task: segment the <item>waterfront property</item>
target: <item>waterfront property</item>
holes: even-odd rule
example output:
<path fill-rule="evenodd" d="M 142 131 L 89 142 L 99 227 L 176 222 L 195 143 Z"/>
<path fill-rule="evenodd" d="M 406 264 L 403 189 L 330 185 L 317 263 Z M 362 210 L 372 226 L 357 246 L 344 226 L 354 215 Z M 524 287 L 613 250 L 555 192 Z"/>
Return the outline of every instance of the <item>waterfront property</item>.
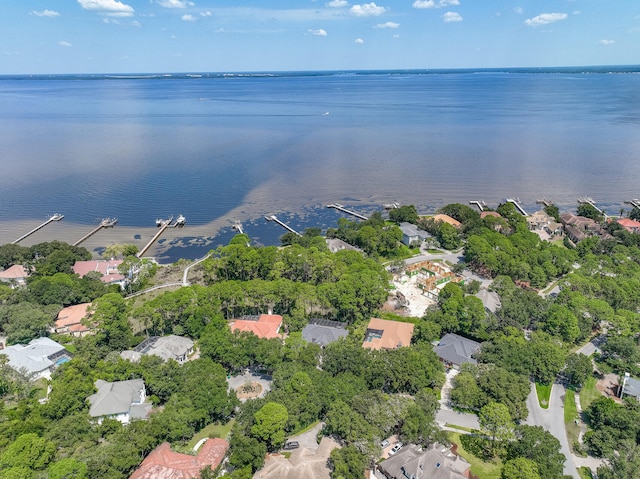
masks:
<path fill-rule="evenodd" d="M 378 350 L 383 349 L 389 350 L 409 346 L 411 342 L 414 328 L 414 324 L 397 321 L 393 321 L 376 318 L 371 318 L 365 333 L 365 338 L 363 344 L 363 348 Z"/>
<path fill-rule="evenodd" d="M 207 466 L 214 470 L 221 463 L 229 447 L 229 443 L 225 440 L 220 438 L 208 438 L 195 455 L 190 455 L 174 452 L 168 442 L 164 442 L 150 453 L 142 462 L 136 471 L 132 474 L 130 479 L 190 479 L 200 477 L 200 471 Z"/>
<path fill-rule="evenodd" d="M 348 335 L 345 323 L 341 322 L 322 319 L 311 319 L 302 331 L 302 336 L 305 341 L 318 344 L 322 347 Z"/>
<path fill-rule="evenodd" d="M 115 419 L 126 425 L 133 419 L 146 419 L 151 411 L 152 405 L 150 402 L 146 402 L 146 391 L 143 379 L 136 379 L 124 381 L 109 382 L 99 379 L 94 383 L 98 391 L 87 398 L 90 404 L 89 415 L 101 424 L 104 418 L 108 418 Z"/>
<path fill-rule="evenodd" d="M 455 219 L 448 215 L 444 214 L 437 214 L 433 216 L 433 221 L 437 223 L 442 222 L 447 223 L 456 228 L 459 228 L 461 225 L 461 223 Z"/>
<path fill-rule="evenodd" d="M 596 236 L 603 240 L 613 239 L 613 237 L 607 232 L 594 220 L 581 216 L 574 215 L 570 213 L 562 213 L 560 217 L 567 236 L 572 241 L 576 243 L 590 236 Z"/>
<path fill-rule="evenodd" d="M 7 283 L 14 289 L 20 286 L 24 286 L 26 283 L 26 279 L 29 275 L 24 266 L 20 265 L 13 265 L 8 268 L 0 273 L 0 281 Z"/>
<path fill-rule="evenodd" d="M 468 462 L 444 446 L 437 443 L 426 449 L 413 445 L 406 446 L 398 452 L 382 462 L 378 466 L 378 470 L 388 479 L 467 479 L 470 475 L 469 471 L 471 466 Z"/>
<path fill-rule="evenodd" d="M 51 379 L 51 373 L 55 370 L 57 366 L 71 359 L 71 353 L 65 349 L 62 345 L 46 337 L 31 340 L 26 346 L 20 344 L 9 346 L 0 352 L 8 357 L 8 365 L 12 368 L 25 376 L 30 380 L 35 380 L 40 378 Z"/>
<path fill-rule="evenodd" d="M 480 348 L 480 343 L 452 333 L 449 333 L 442 337 L 438 344 L 434 346 L 434 351 L 446 366 L 458 369 L 461 365 L 466 363 L 477 364 L 476 360 L 473 356 Z"/>
<path fill-rule="evenodd" d="M 83 277 L 87 274 L 93 272 L 99 273 L 101 277 L 101 281 L 106 284 L 118 284 L 123 290 L 126 284 L 126 277 L 119 272 L 118 267 L 122 264 L 123 260 L 115 260 L 100 260 L 78 261 L 72 266 L 73 271 L 81 277 Z"/>
<path fill-rule="evenodd" d="M 267 314 L 258 315 L 247 315 L 234 320 L 230 324 L 231 331 L 249 332 L 261 338 L 267 339 L 283 337 L 279 332 L 282 325 L 283 318 L 279 315 Z"/>
<path fill-rule="evenodd" d="M 634 220 L 629 218 L 621 218 L 617 220 L 617 223 L 621 225 L 624 229 L 631 233 L 635 234 L 640 233 L 640 222 Z"/>
<path fill-rule="evenodd" d="M 409 246 L 414 243 L 421 243 L 432 238 L 432 235 L 425 231 L 420 229 L 415 225 L 411 223 L 406 222 L 402 222 L 399 226 L 402 232 L 403 236 L 402 241 L 405 245 Z"/>

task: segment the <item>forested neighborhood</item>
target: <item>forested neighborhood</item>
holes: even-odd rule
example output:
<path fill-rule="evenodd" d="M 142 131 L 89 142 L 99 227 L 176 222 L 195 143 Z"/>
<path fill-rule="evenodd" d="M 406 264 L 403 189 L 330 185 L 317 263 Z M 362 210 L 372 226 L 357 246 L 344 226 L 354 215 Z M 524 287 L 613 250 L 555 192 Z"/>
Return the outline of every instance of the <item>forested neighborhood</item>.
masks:
<path fill-rule="evenodd" d="M 18 265 L 24 273 L 0 276 L 0 332 L 4 349 L 0 351 L 0 479 L 83 479 L 143 477 L 154 467 L 170 467 L 158 458 L 179 456 L 202 478 L 330 477 L 334 479 L 421 477 L 544 479 L 567 477 L 640 478 L 640 301 L 640 236 L 629 222 L 640 218 L 636 207 L 616 221 L 583 204 L 569 217 L 549 205 L 534 218 L 524 216 L 508 202 L 482 213 L 462 204 L 447 205 L 434 216 L 421 216 L 411 204 L 376 213 L 363 221 L 340 220 L 335 228 L 284 234 L 281 246 L 252 247 L 248 236 L 239 234 L 190 270 L 189 284 L 175 283 L 190 261 L 163 266 L 137 256 L 129 245 L 111 246 L 104 259 L 118 258 L 118 281 L 95 270 L 82 275 L 74 271 L 75 263 L 92 260 L 91 251 L 57 241 L 26 247 L 10 244 L 0 246 L 0 271 L 8 272 Z M 414 284 L 417 299 L 409 299 L 399 288 Z M 336 239 L 348 246 L 333 253 L 326 244 Z M 78 320 L 63 309 L 83 304 Z M 418 316 L 410 314 L 418 302 L 425 305 Z"/>

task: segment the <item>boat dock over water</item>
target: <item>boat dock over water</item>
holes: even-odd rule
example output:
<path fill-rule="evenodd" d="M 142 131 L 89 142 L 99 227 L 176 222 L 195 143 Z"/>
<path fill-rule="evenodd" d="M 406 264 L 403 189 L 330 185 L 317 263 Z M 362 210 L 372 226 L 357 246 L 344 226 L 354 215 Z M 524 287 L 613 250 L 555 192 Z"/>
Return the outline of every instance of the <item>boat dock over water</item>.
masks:
<path fill-rule="evenodd" d="M 78 246 L 83 242 L 103 228 L 111 228 L 116 225 L 118 220 L 114 217 L 115 218 L 106 218 L 102 219 L 99 225 L 73 244 L 73 246 Z"/>
<path fill-rule="evenodd" d="M 173 219 L 173 215 L 167 219 L 156 219 L 156 225 L 160 228 L 156 233 L 151 239 L 136 255 L 136 257 L 141 258 L 148 250 L 152 245 L 164 232 L 168 227 L 173 226 L 175 227 L 175 225 L 172 225 Z"/>
<path fill-rule="evenodd" d="M 34 233 L 50 223 L 54 221 L 59 221 L 63 219 L 64 215 L 57 213 L 48 218 L 48 220 L 12 242 L 11 244 L 16 244 L 23 240 Z"/>
<path fill-rule="evenodd" d="M 473 200 L 468 202 L 470 203 L 468 204 L 475 205 L 476 205 L 480 211 L 482 213 L 487 206 L 487 205 L 484 200 Z"/>
<path fill-rule="evenodd" d="M 363 220 L 368 220 L 368 217 L 365 216 L 345 208 L 343 205 L 339 204 L 335 203 L 337 204 L 331 204 L 327 205 L 327 208 L 333 208 L 340 211 L 351 215 Z"/>
<path fill-rule="evenodd" d="M 519 212 L 524 216 L 529 216 L 522 206 L 521 207 L 520 200 L 518 199 L 508 198 L 504 201 L 514 204 L 514 205 Z"/>
<path fill-rule="evenodd" d="M 265 220 L 269 221 L 273 221 L 277 223 L 287 230 L 299 236 L 303 236 L 301 234 L 283 222 L 278 219 L 275 215 L 271 215 L 269 216 L 264 216 Z"/>

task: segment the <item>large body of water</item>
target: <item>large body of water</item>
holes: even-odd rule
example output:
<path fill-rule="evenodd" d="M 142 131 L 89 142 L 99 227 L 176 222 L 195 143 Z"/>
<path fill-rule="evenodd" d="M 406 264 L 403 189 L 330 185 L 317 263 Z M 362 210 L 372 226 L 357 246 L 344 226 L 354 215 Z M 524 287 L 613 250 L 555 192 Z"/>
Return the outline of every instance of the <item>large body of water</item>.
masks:
<path fill-rule="evenodd" d="M 156 217 L 183 214 L 194 231 L 207 231 L 211 239 L 226 243 L 233 220 L 246 222 L 250 234 L 263 244 L 274 244 L 283 230 L 261 216 L 274 213 L 298 227 L 333 225 L 339 215 L 323 206 L 336 201 L 366 213 L 389 201 L 415 205 L 425 214 L 447 203 L 482 199 L 494 207 L 506 197 L 518 197 L 527 208 L 534 209 L 536 199 L 547 196 L 564 210 L 575 210 L 577 197 L 589 196 L 611 213 L 618 213 L 625 200 L 640 197 L 640 67 L 372 72 L 108 76 L 0 76 L 0 223 L 41 218 L 60 211 L 69 224 L 91 225 L 104 216 L 118 216 L 120 226 L 152 226 Z M 211 244 L 170 253 L 167 258 L 200 256 Z"/>

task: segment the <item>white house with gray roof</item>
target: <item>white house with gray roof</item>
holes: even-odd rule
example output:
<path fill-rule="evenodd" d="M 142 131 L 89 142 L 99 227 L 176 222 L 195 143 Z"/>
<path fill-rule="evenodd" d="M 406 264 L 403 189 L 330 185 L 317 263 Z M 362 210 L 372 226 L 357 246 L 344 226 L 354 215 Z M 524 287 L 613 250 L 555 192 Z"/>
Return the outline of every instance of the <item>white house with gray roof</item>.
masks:
<path fill-rule="evenodd" d="M 420 229 L 415 225 L 411 223 L 407 222 L 402 222 L 399 226 L 402 232 L 403 236 L 402 240 L 405 245 L 410 246 L 414 242 L 421 242 L 426 240 L 432 237 L 428 232 Z"/>
<path fill-rule="evenodd" d="M 302 336 L 305 341 L 318 344 L 322 347 L 348 335 L 345 323 L 321 319 L 312 319 L 302 331 Z"/>
<path fill-rule="evenodd" d="M 52 371 L 60 364 L 67 361 L 71 358 L 71 354 L 60 344 L 46 337 L 31 340 L 26 346 L 21 344 L 9 346 L 0 352 L 8 357 L 8 365 L 31 380 L 42 378 L 50 379 Z"/>
<path fill-rule="evenodd" d="M 468 363 L 477 364 L 477 361 L 471 356 L 479 350 L 481 345 L 477 342 L 452 333 L 447 333 L 434 348 L 434 351 L 443 362 L 451 367 L 458 368 L 463 364 Z"/>
<path fill-rule="evenodd" d="M 194 342 L 190 338 L 174 335 L 160 337 L 156 336 L 147 339 L 141 343 L 132 351 L 124 351 L 119 355 L 124 359 L 134 362 L 138 362 L 143 355 L 152 355 L 160 357 L 165 361 L 172 359 L 181 364 L 187 361 L 189 356 L 194 350 Z"/>
<path fill-rule="evenodd" d="M 90 409 L 89 413 L 91 417 L 96 419 L 100 425 L 105 417 L 115 419 L 126 425 L 133 419 L 146 419 L 151 410 L 152 404 L 146 401 L 146 391 L 143 379 L 134 379 L 125 381 L 109 382 L 102 380 L 98 380 L 94 383 L 98 391 L 87 399 L 90 403 Z"/>

